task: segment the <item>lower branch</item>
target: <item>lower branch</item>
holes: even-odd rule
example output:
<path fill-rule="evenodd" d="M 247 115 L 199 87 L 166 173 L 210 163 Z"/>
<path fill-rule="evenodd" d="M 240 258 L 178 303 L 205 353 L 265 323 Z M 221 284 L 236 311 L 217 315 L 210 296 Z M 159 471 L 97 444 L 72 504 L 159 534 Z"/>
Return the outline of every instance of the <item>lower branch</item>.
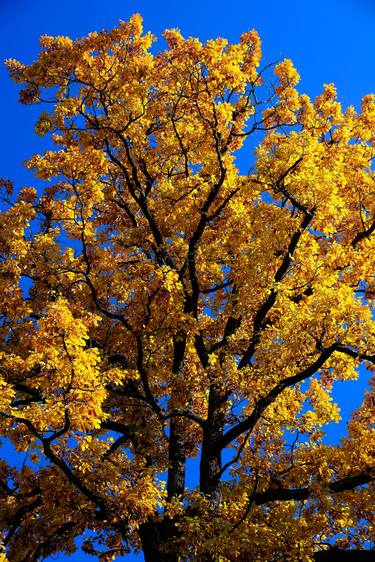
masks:
<path fill-rule="evenodd" d="M 300 501 L 308 499 L 312 495 L 312 491 L 310 487 L 296 488 L 289 489 L 280 487 L 280 488 L 268 490 L 256 493 L 254 499 L 256 505 L 261 505 L 275 501 Z M 326 487 L 327 491 L 334 494 L 354 489 L 359 486 L 365 485 L 375 481 L 375 477 L 368 473 L 364 473 L 358 475 L 344 478 L 327 484 Z"/>
<path fill-rule="evenodd" d="M 314 561 L 317 562 L 373 562 L 375 558 L 375 550 L 341 550 L 335 547 L 328 550 L 316 552 L 314 555 Z"/>

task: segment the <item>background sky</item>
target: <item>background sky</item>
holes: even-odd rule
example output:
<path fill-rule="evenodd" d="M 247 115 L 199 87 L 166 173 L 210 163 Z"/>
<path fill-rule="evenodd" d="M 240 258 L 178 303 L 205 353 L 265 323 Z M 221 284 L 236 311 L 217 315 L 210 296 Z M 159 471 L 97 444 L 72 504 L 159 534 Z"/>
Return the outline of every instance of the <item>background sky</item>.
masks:
<path fill-rule="evenodd" d="M 179 27 L 185 36 L 197 36 L 202 40 L 220 36 L 236 42 L 242 32 L 254 28 L 259 32 L 263 43 L 264 64 L 284 58 L 292 59 L 302 78 L 299 89 L 312 97 L 320 93 L 323 84 L 332 82 L 337 86 L 339 98 L 344 106 L 351 105 L 358 107 L 362 96 L 375 91 L 375 0 L 268 0 L 263 3 L 259 0 L 190 0 L 186 2 L 167 0 L 61 0 L 57 3 L 47 0 L 0 0 L 0 60 L 14 57 L 27 64 L 37 57 L 39 34 L 67 35 L 73 38 L 85 35 L 89 32 L 115 26 L 119 19 L 127 20 L 131 14 L 138 12 L 144 17 L 145 30 L 159 37 L 165 28 Z M 32 175 L 21 164 L 34 153 L 45 150 L 48 141 L 34 135 L 34 123 L 41 108 L 19 105 L 18 100 L 18 87 L 10 81 L 5 69 L 0 67 L 0 90 L 2 109 L 0 143 L 0 177 L 13 180 L 17 187 L 37 184 Z M 360 382 L 338 383 L 335 388 L 335 397 L 342 409 L 343 422 L 328 428 L 327 442 L 336 442 L 345 431 L 345 423 L 349 414 L 359 403 L 368 378 L 367 373 L 361 372 Z M 189 472 L 189 482 L 196 482 L 197 462 L 192 462 Z M 78 562 L 93 559 L 78 552 L 68 560 Z M 143 560 L 139 557 L 128 556 L 125 560 Z M 59 561 L 67 560 L 65 556 L 58 556 Z"/>

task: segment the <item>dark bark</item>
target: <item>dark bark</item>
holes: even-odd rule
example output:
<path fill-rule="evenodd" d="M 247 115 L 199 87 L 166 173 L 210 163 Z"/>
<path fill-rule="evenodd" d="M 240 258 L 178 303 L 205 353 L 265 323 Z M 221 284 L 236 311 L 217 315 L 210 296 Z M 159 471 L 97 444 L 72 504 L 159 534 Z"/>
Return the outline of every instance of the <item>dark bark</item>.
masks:
<path fill-rule="evenodd" d="M 335 547 L 328 550 L 317 552 L 314 554 L 314 558 L 315 562 L 374 562 L 375 558 L 375 550 L 341 550 Z"/>
<path fill-rule="evenodd" d="M 281 487 L 279 488 L 266 490 L 255 494 L 254 499 L 256 505 L 262 505 L 276 501 L 303 501 L 309 498 L 312 494 L 312 490 L 310 487 L 292 488 L 285 488 Z M 356 488 L 373 482 L 375 478 L 370 473 L 362 473 L 357 475 L 345 477 L 335 481 L 326 484 L 326 488 L 330 493 L 335 494 Z"/>
<path fill-rule="evenodd" d="M 175 524 L 175 521 L 168 517 L 165 517 L 161 520 L 151 520 L 141 525 L 139 529 L 139 534 L 145 559 L 145 562 L 178 562 L 179 557 L 173 544 L 178 534 L 178 530 Z M 169 501 L 176 497 L 182 497 L 184 492 L 185 484 L 186 462 L 186 449 L 184 433 L 184 419 L 179 417 L 172 417 L 170 421 L 169 446 L 169 450 L 168 455 L 169 461 L 167 485 L 167 496 Z M 177 377 L 183 377 L 184 359 L 186 344 L 186 338 L 185 334 L 181 333 L 174 337 L 173 345 L 174 349 L 172 372 Z"/>
<path fill-rule="evenodd" d="M 168 499 L 170 500 L 176 496 L 183 496 L 185 484 L 186 460 L 185 444 L 182 433 L 182 426 L 185 421 L 177 417 L 171 420 L 170 425 L 169 450 L 169 465 L 167 487 Z"/>
<path fill-rule="evenodd" d="M 253 336 L 245 352 L 238 365 L 239 369 L 248 366 L 260 341 L 262 333 L 267 324 L 267 315 L 276 302 L 277 296 L 277 291 L 272 287 L 268 296 L 262 304 L 255 315 L 253 329 Z M 302 208 L 305 215 L 303 220 L 291 238 L 289 244 L 282 261 L 274 276 L 274 283 L 279 283 L 285 276 L 292 262 L 293 255 L 303 234 L 306 230 L 313 217 L 315 210 L 309 211 L 306 209 Z"/>
<path fill-rule="evenodd" d="M 225 416 L 223 408 L 226 398 L 212 386 L 209 395 L 208 414 L 206 423 L 203 429 L 203 433 L 200 468 L 200 491 L 204 494 L 209 497 L 213 506 L 216 507 L 220 504 L 220 492 L 219 488 L 222 464 L 222 457 L 221 448 L 217 446 L 223 435 Z"/>
<path fill-rule="evenodd" d="M 151 521 L 140 526 L 139 531 L 145 562 L 178 562 L 178 555 L 173 548 L 173 537 L 176 537 L 176 528 L 172 520 L 168 518 L 166 518 L 161 521 Z M 172 548 L 168 549 L 168 544 Z"/>
<path fill-rule="evenodd" d="M 227 446 L 244 433 L 248 431 L 252 431 L 258 421 L 264 412 L 277 398 L 285 389 L 305 380 L 315 374 L 324 364 L 337 348 L 337 344 L 332 344 L 331 346 L 323 350 L 317 358 L 312 364 L 295 375 L 290 376 L 282 380 L 272 389 L 266 395 L 259 399 L 252 413 L 246 418 L 231 428 L 224 434 L 220 440 L 219 446 L 223 448 Z"/>
<path fill-rule="evenodd" d="M 185 483 L 186 461 L 186 451 L 183 426 L 184 420 L 177 417 L 171 419 L 170 424 L 169 447 L 169 463 L 167 487 L 169 501 L 175 496 L 182 496 L 184 491 Z M 172 371 L 176 377 L 182 377 L 183 375 L 185 349 L 186 347 L 186 335 L 182 333 L 174 338 L 174 351 Z"/>
<path fill-rule="evenodd" d="M 375 231 L 375 220 L 365 231 L 361 232 L 358 233 L 355 237 L 352 242 L 352 246 L 355 247 L 362 239 L 367 238 Z"/>

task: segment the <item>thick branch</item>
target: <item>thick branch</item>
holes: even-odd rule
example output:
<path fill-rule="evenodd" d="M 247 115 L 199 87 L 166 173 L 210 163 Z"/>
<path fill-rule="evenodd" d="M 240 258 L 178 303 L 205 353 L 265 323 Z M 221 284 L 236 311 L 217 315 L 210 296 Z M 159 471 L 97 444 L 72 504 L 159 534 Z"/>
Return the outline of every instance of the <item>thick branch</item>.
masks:
<path fill-rule="evenodd" d="M 51 441 L 62 434 L 63 430 L 56 432 L 49 438 L 44 438 L 29 420 L 22 418 L 13 418 L 16 422 L 24 424 L 31 432 L 34 435 L 40 440 L 43 446 L 43 451 L 46 457 L 56 466 L 57 466 L 70 482 L 88 499 L 93 502 L 102 518 L 106 518 L 107 513 L 107 509 L 103 499 L 90 489 L 81 481 L 64 460 L 57 456 L 52 449 L 51 445 Z M 65 431 L 65 425 L 64 427 L 64 433 Z"/>
<path fill-rule="evenodd" d="M 286 488 L 280 488 L 268 490 L 261 492 L 255 493 L 255 504 L 260 505 L 276 501 L 300 501 L 308 499 L 312 495 L 313 491 L 310 487 L 304 487 L 302 488 L 294 488 L 290 489 Z M 355 476 L 347 477 L 325 485 L 328 492 L 334 494 L 354 489 L 359 486 L 365 485 L 375 480 L 375 478 L 369 474 L 366 473 Z"/>
<path fill-rule="evenodd" d="M 336 348 L 338 352 L 342 353 L 354 358 L 370 362 L 375 364 L 375 354 L 372 354 L 360 353 L 357 351 L 348 347 L 339 344 Z"/>
<path fill-rule="evenodd" d="M 230 316 L 227 320 L 224 330 L 223 339 L 217 342 L 216 342 L 209 348 L 208 353 L 211 353 L 219 349 L 227 344 L 229 338 L 234 334 L 241 324 L 242 317 L 241 314 L 238 318 Z"/>
<path fill-rule="evenodd" d="M 3 542 L 6 547 L 22 523 L 24 516 L 28 513 L 33 511 L 43 503 L 40 497 L 35 499 L 35 500 L 28 504 L 22 505 L 16 512 L 13 516 L 10 521 L 10 528 L 6 536 L 3 541 Z"/>
<path fill-rule="evenodd" d="M 210 219 L 208 213 L 220 190 L 225 180 L 226 174 L 226 169 L 223 163 L 220 148 L 220 141 L 217 134 L 214 133 L 215 139 L 215 144 L 218 157 L 219 171 L 219 177 L 217 181 L 213 186 L 206 200 L 200 209 L 201 215 L 197 226 L 189 242 L 188 253 L 184 264 L 180 272 L 182 276 L 187 266 L 189 272 L 189 276 L 191 285 L 191 296 L 186 301 L 185 312 L 193 313 L 196 318 L 197 314 L 198 300 L 200 292 L 200 287 L 196 269 L 196 259 L 200 240 Z"/>
<path fill-rule="evenodd" d="M 239 369 L 243 368 L 248 365 L 260 340 L 261 334 L 266 325 L 266 317 L 268 313 L 275 304 L 277 295 L 277 290 L 272 286 L 268 296 L 256 313 L 254 320 L 253 337 L 240 362 L 239 363 Z M 297 247 L 298 243 L 313 217 L 314 209 L 310 212 L 307 212 L 299 227 L 294 233 L 289 243 L 288 247 L 281 264 L 275 274 L 274 279 L 275 284 L 280 282 L 287 272 L 292 261 L 293 255 Z"/>
<path fill-rule="evenodd" d="M 321 355 L 308 367 L 297 374 L 289 377 L 281 381 L 266 395 L 259 399 L 253 411 L 249 416 L 226 432 L 218 444 L 220 448 L 223 448 L 236 439 L 243 433 L 252 430 L 268 406 L 273 403 L 276 399 L 286 388 L 303 381 L 316 373 L 324 364 L 336 349 L 336 345 L 335 343 L 322 351 Z"/>
<path fill-rule="evenodd" d="M 55 529 L 50 535 L 39 543 L 35 551 L 30 559 L 30 562 L 37 562 L 45 557 L 40 558 L 46 553 L 49 553 L 54 541 L 56 541 L 67 535 L 77 524 L 76 522 L 66 522 L 60 526 Z"/>
<path fill-rule="evenodd" d="M 352 242 L 352 246 L 355 247 L 359 242 L 365 238 L 368 238 L 375 230 L 375 221 L 370 225 L 371 226 L 364 231 L 359 233 L 355 236 L 355 237 Z"/>
<path fill-rule="evenodd" d="M 327 550 L 321 551 L 314 553 L 314 558 L 315 562 L 373 562 L 375 555 L 374 550 L 342 550 L 334 547 Z"/>
<path fill-rule="evenodd" d="M 182 420 L 177 417 L 172 417 L 170 423 L 169 448 L 169 464 L 167 484 L 168 499 L 171 500 L 174 496 L 183 496 L 185 485 L 186 459 L 186 448 Z M 172 371 L 175 376 L 180 378 L 183 374 L 185 351 L 187 339 L 185 334 L 180 334 L 174 338 L 173 347 L 174 345 L 174 353 Z"/>

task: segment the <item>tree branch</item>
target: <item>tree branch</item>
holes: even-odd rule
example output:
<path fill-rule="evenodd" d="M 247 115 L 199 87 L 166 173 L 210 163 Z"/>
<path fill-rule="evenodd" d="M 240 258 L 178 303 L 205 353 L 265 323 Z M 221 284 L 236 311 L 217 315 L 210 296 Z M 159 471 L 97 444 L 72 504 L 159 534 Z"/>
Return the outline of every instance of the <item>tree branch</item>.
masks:
<path fill-rule="evenodd" d="M 272 286 L 268 296 L 256 313 L 254 320 L 253 335 L 252 339 L 237 368 L 241 369 L 248 365 L 260 340 L 261 334 L 266 325 L 265 322 L 267 314 L 275 304 L 277 295 L 277 290 Z M 275 284 L 280 282 L 287 272 L 292 261 L 293 255 L 297 247 L 298 243 L 313 217 L 315 209 L 310 212 L 307 212 L 299 227 L 294 233 L 289 243 L 288 247 L 281 264 L 275 274 L 274 279 Z"/>
<path fill-rule="evenodd" d="M 359 242 L 365 238 L 368 238 L 375 230 L 375 220 L 366 230 L 357 234 L 353 240 L 351 244 L 354 249 Z"/>
<path fill-rule="evenodd" d="M 254 501 L 257 505 L 261 505 L 276 501 L 299 501 L 306 500 L 314 493 L 310 487 L 304 487 L 302 488 L 278 488 L 256 493 Z M 371 482 L 375 481 L 375 477 L 368 473 L 364 473 L 354 476 L 348 477 L 326 484 L 325 487 L 329 493 L 335 494 L 354 489 L 354 488 L 368 484 Z"/>
<path fill-rule="evenodd" d="M 252 430 L 268 406 L 273 403 L 276 399 L 286 388 L 303 381 L 315 374 L 324 364 L 336 349 L 337 344 L 333 344 L 322 351 L 319 357 L 308 367 L 297 374 L 289 377 L 281 381 L 266 395 L 259 399 L 253 411 L 249 416 L 227 431 L 219 441 L 218 445 L 221 449 L 225 447 L 234 440 L 238 438 L 243 433 Z"/>

